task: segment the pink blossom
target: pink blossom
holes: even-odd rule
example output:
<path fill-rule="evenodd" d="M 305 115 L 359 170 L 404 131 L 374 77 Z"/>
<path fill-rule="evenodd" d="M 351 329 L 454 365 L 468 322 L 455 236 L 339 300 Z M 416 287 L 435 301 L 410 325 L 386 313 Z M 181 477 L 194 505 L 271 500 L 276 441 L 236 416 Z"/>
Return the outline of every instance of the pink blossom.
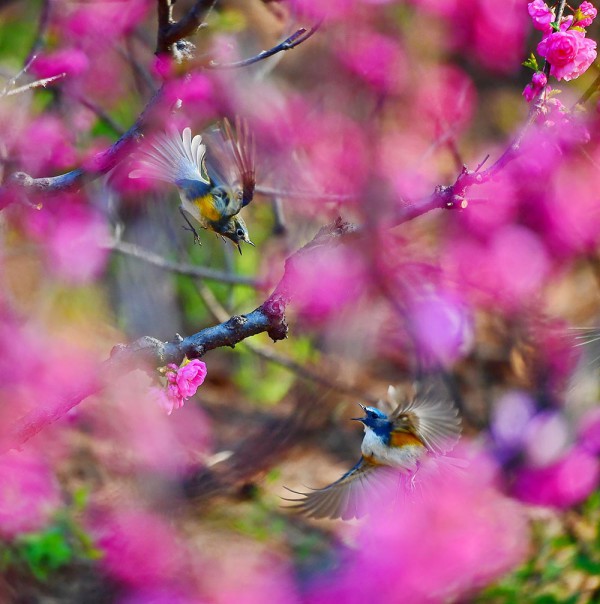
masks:
<path fill-rule="evenodd" d="M 574 19 L 575 17 L 574 25 L 578 27 L 588 27 L 593 21 L 597 15 L 597 10 L 589 1 L 583 1 L 575 13 Z"/>
<path fill-rule="evenodd" d="M 475 588 L 501 575 L 522 561 L 528 550 L 528 535 L 526 519 L 519 506 L 496 491 L 492 484 L 495 474 L 495 467 L 487 460 L 474 458 L 465 472 L 453 470 L 451 477 L 441 474 L 429 476 L 427 488 L 399 506 L 389 505 L 367 517 L 357 536 L 358 543 L 331 579 L 324 579 L 311 595 L 310 604 L 325 604 L 333 601 L 349 603 L 370 602 L 407 602 L 435 604 L 460 600 Z"/>
<path fill-rule="evenodd" d="M 184 399 L 186 399 L 194 395 L 199 387 L 204 381 L 207 374 L 205 362 L 195 359 L 180 367 L 177 373 L 176 381 L 180 396 Z"/>
<path fill-rule="evenodd" d="M 552 29 L 551 23 L 554 21 L 554 13 L 543 0 L 534 0 L 528 4 L 528 11 L 535 28 L 544 32 L 549 33 Z"/>
<path fill-rule="evenodd" d="M 468 352 L 473 340 L 473 334 L 471 321 L 467 308 L 454 296 L 450 294 L 428 294 L 415 297 L 408 311 L 412 335 L 425 362 L 429 361 L 447 366 Z"/>
<path fill-rule="evenodd" d="M 179 541 L 171 526 L 157 515 L 141 510 L 119 509 L 93 519 L 91 523 L 91 531 L 96 539 L 96 543 L 103 553 L 100 563 L 105 571 L 113 578 L 128 585 L 147 588 L 160 585 L 177 585 L 184 577 L 185 562 L 187 555 L 186 551 Z"/>
<path fill-rule="evenodd" d="M 74 48 L 64 48 L 53 52 L 39 55 L 32 64 L 31 71 L 40 78 L 46 78 L 65 73 L 69 76 L 75 76 L 79 75 L 87 70 L 89 66 L 89 61 L 87 55 L 81 50 Z"/>
<path fill-rule="evenodd" d="M 575 30 L 553 32 L 543 39 L 538 45 L 537 49 L 539 54 L 548 60 L 551 66 L 550 73 L 559 80 L 563 79 L 568 81 L 577 77 L 586 71 L 596 58 L 596 42 L 585 37 L 583 32 Z"/>
<path fill-rule="evenodd" d="M 586 451 L 596 456 L 600 454 L 600 408 L 595 408 L 586 413 L 580 423 L 579 430 L 579 441 L 582 448 Z"/>
<path fill-rule="evenodd" d="M 3 537 L 12 538 L 21 533 L 40 529 L 47 523 L 52 513 L 59 506 L 60 498 L 58 487 L 53 475 L 43 458 L 30 451 L 10 452 L 0 457 L 0 533 Z"/>
<path fill-rule="evenodd" d="M 527 85 L 524 89 L 522 93 L 528 103 L 535 99 L 538 95 L 547 84 L 547 77 L 542 71 L 538 71 L 533 74 L 531 83 Z"/>
<path fill-rule="evenodd" d="M 525 501 L 533 504 L 564 508 L 581 502 L 597 487 L 600 477 L 600 461 L 593 455 L 579 447 L 574 447 L 558 461 L 548 466 L 540 467 L 526 466 L 519 471 L 515 482 L 513 491 L 515 495 Z"/>

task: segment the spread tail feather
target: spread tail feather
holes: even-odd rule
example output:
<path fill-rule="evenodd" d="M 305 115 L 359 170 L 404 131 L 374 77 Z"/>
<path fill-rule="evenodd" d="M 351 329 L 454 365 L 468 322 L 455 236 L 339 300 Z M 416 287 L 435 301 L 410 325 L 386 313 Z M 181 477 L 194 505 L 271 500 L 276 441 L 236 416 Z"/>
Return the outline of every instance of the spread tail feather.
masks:
<path fill-rule="evenodd" d="M 185 128 L 181 135 L 175 130 L 159 135 L 140 152 L 138 162 L 138 167 L 129 173 L 129 178 L 146 178 L 160 180 L 176 184 L 186 181 L 200 181 L 206 184 L 210 184 L 205 165 L 206 146 L 202 142 L 202 135 L 197 135 L 192 138 L 190 128 Z"/>

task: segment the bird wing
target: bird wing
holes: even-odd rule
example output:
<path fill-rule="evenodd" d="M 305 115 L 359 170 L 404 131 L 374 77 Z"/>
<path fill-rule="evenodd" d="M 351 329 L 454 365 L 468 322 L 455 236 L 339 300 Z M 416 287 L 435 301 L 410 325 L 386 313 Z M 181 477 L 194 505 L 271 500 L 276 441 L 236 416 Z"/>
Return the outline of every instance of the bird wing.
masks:
<path fill-rule="evenodd" d="M 254 139 L 245 120 L 236 119 L 235 132 L 229 120 L 225 118 L 215 133 L 210 134 L 209 149 L 207 157 L 208 170 L 212 180 L 219 184 L 225 184 L 238 192 L 237 196 L 228 203 L 227 216 L 232 217 L 252 201 L 255 187 L 255 148 Z"/>
<path fill-rule="evenodd" d="M 147 178 L 161 180 L 175 184 L 181 188 L 186 188 L 193 184 L 198 188 L 209 191 L 211 183 L 205 166 L 206 146 L 202 141 L 202 135 L 191 136 L 191 128 L 185 128 L 181 134 L 174 128 L 168 132 L 160 134 L 148 143 L 138 154 L 138 167 L 129 173 L 129 178 Z"/>
<path fill-rule="evenodd" d="M 303 497 L 302 499 L 285 499 L 296 504 L 288 507 L 309 517 L 320 519 L 325 518 L 334 519 L 341 518 L 345 520 L 362 517 L 369 511 L 369 501 L 379 500 L 378 492 L 387 488 L 389 492 L 391 486 L 397 482 L 398 471 L 387 466 L 376 465 L 361 457 L 358 463 L 338 480 L 327 487 L 306 493 L 289 490 L 294 493 Z"/>
<path fill-rule="evenodd" d="M 461 422 L 458 411 L 450 399 L 442 396 L 429 384 L 419 388 L 412 399 L 400 403 L 390 417 L 396 427 L 408 422 L 411 430 L 432 453 L 441 454 L 448 452 L 456 445 L 461 433 Z M 394 388 L 390 387 L 389 394 L 392 399 L 396 399 L 396 393 Z M 395 428 L 392 432 L 397 434 L 406 433 L 406 430 Z"/>

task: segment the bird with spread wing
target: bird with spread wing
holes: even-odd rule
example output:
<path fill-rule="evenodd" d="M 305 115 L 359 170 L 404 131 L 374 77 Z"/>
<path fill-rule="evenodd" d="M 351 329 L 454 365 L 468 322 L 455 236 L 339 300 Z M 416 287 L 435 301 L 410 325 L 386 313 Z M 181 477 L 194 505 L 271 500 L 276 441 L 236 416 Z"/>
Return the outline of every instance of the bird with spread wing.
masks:
<path fill-rule="evenodd" d="M 399 402 L 397 390 L 390 386 L 388 393 L 390 398 L 397 406 L 388 414 L 375 407 L 360 405 L 365 413 L 364 417 L 352 418 L 363 423 L 364 435 L 361 447 L 362 456 L 356 465 L 335 482 L 324 488 L 305 493 L 289 490 L 303 498 L 287 500 L 295 503 L 291 508 L 312 518 L 348 519 L 361 517 L 368 512 L 374 498 L 386 496 L 397 491 L 401 474 L 414 474 L 425 456 L 440 456 L 448 452 L 454 447 L 460 436 L 461 424 L 457 409 L 451 402 L 436 395 L 434 388 L 420 389 L 411 400 Z"/>
<path fill-rule="evenodd" d="M 241 241 L 252 245 L 247 227 L 239 212 L 253 200 L 255 185 L 255 147 L 253 138 L 245 122 L 237 119 L 235 133 L 228 119 L 224 119 L 216 131 L 205 136 L 206 145 L 201 135 L 192 136 L 190 128 L 185 128 L 181 134 L 176 129 L 156 137 L 140 154 L 137 168 L 129 173 L 129 178 L 146 178 L 166 181 L 177 186 L 181 201 L 180 210 L 197 242 L 201 242 L 198 233 L 189 220 L 187 214 L 194 218 L 202 228 L 214 231 L 218 235 L 233 242 L 241 253 Z"/>

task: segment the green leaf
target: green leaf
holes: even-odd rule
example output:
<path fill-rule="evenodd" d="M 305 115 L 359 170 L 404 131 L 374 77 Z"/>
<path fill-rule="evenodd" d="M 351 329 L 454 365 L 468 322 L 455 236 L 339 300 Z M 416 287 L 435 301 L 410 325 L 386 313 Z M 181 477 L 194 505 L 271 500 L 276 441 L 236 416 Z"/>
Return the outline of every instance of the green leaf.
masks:
<path fill-rule="evenodd" d="M 532 52 L 529 57 L 526 61 L 522 63 L 522 65 L 533 70 L 534 71 L 540 71 L 536 57 Z"/>
<path fill-rule="evenodd" d="M 52 527 L 41 533 L 33 533 L 22 536 L 18 546 L 21 553 L 35 577 L 41 580 L 45 580 L 51 572 L 64 566 L 70 562 L 73 556 L 73 552 L 71 547 L 67 540 L 67 537 L 59 527 Z"/>

